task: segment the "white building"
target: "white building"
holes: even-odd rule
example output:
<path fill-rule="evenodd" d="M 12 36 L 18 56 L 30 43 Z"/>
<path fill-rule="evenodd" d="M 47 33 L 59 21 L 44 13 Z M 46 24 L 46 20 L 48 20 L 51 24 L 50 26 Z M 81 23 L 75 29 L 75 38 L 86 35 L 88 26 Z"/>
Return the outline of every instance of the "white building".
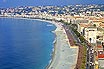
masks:
<path fill-rule="evenodd" d="M 97 28 L 95 27 L 87 27 L 89 28 L 85 28 L 84 36 L 87 41 L 91 43 L 96 43 L 97 32 Z"/>
<path fill-rule="evenodd" d="M 77 26 L 78 24 L 78 29 L 77 30 L 80 34 L 84 35 L 84 29 L 92 25 L 88 23 L 78 23 Z"/>

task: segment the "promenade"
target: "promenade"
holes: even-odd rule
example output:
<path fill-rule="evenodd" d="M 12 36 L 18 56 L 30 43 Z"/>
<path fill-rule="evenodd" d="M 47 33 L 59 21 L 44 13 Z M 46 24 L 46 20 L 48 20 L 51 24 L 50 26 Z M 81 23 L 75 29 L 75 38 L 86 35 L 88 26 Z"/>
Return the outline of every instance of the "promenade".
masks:
<path fill-rule="evenodd" d="M 48 69 L 74 69 L 76 65 L 77 61 L 78 51 L 78 47 L 74 47 L 74 45 L 72 49 L 71 46 L 72 45 L 73 45 L 72 41 L 71 43 L 69 43 L 71 40 L 71 39 L 70 37 L 70 41 L 69 40 L 65 30 L 63 26 L 61 25 L 59 24 L 61 23 L 58 23 L 56 24 L 57 28 L 55 31 L 56 37 L 56 41 L 54 49 L 52 61 L 48 67 Z M 71 37 L 71 35 L 69 36 Z"/>

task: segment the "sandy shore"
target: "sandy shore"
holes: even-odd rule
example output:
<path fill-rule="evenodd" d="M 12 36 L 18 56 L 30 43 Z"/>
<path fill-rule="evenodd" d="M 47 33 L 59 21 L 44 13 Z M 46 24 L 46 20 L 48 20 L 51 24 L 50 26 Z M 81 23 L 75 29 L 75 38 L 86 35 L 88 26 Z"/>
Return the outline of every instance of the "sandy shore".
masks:
<path fill-rule="evenodd" d="M 69 42 L 65 31 L 61 24 L 59 23 L 48 21 L 46 21 L 52 23 L 57 27 L 55 31 L 56 37 L 56 41 L 54 45 L 56 45 L 54 47 L 54 51 L 52 56 L 52 60 L 50 64 L 48 65 L 47 69 L 74 69 L 76 65 L 77 61 L 78 53 L 78 47 L 71 47 Z"/>

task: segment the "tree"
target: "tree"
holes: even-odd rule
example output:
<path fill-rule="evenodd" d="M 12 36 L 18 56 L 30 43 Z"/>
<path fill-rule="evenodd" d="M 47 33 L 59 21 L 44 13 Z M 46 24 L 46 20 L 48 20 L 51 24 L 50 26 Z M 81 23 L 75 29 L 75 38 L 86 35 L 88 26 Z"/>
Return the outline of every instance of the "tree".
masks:
<path fill-rule="evenodd" d="M 89 38 L 91 44 L 91 40 L 93 39 Z"/>
<path fill-rule="evenodd" d="M 94 27 L 96 27 L 96 24 L 93 24 Z"/>

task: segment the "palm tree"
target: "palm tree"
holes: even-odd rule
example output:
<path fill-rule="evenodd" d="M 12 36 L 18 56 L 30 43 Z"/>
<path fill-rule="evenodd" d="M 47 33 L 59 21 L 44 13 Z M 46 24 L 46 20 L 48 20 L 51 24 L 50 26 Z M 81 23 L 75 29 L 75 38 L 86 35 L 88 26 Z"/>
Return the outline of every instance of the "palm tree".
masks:
<path fill-rule="evenodd" d="M 91 40 L 93 39 L 89 38 L 91 44 Z"/>

